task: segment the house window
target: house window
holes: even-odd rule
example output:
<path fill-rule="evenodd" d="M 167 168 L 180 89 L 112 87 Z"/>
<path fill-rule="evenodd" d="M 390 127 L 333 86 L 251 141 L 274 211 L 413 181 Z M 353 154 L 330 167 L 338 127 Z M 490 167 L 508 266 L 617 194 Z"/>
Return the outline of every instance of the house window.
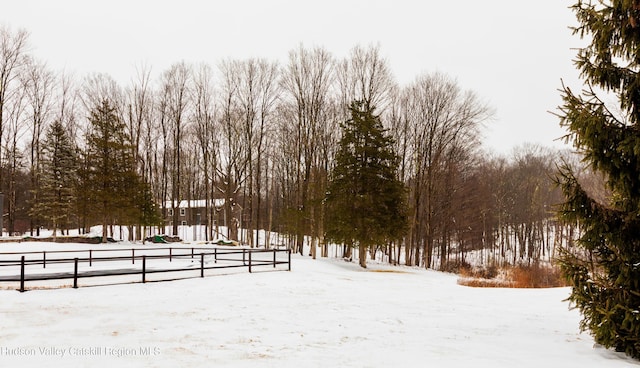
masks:
<path fill-rule="evenodd" d="M 186 226 L 187 225 L 187 221 L 183 221 L 181 222 L 182 226 Z"/>
<path fill-rule="evenodd" d="M 184 208 L 180 208 L 180 216 L 184 217 L 185 215 L 186 217 L 186 209 Z"/>
<path fill-rule="evenodd" d="M 174 209 L 171 208 L 167 209 L 167 211 L 168 217 L 172 217 L 173 215 L 173 210 Z"/>

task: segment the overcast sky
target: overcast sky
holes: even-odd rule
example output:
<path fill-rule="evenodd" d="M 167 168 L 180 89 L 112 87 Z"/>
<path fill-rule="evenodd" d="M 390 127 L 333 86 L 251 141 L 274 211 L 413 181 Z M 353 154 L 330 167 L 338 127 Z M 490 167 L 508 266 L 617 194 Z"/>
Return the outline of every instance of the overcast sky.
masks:
<path fill-rule="evenodd" d="M 379 45 L 399 84 L 406 85 L 422 73 L 443 72 L 456 79 L 461 88 L 473 90 L 496 111 L 495 119 L 490 123 L 484 140 L 489 148 L 499 153 L 509 153 L 516 146 L 529 142 L 552 147 L 565 147 L 556 139 L 564 134 L 552 113 L 561 102 L 559 91 L 562 78 L 569 86 L 579 86 L 577 74 L 572 63 L 576 48 L 585 44 L 567 28 L 577 24 L 569 7 L 574 1 L 560 0 L 519 1 L 515 0 L 420 0 L 332 0 L 314 1 L 292 0 L 228 0 L 224 1 L 186 0 L 120 0 L 98 1 L 76 0 L 0 0 L 0 24 L 29 30 L 32 53 L 54 69 L 72 71 L 79 77 L 95 72 L 109 74 L 125 86 L 135 75 L 136 66 L 145 63 L 151 66 L 156 76 L 175 62 L 199 63 L 204 62 L 214 66 L 222 59 L 258 57 L 286 62 L 289 52 L 301 43 L 306 47 L 322 46 L 339 58 L 345 57 L 355 45 Z"/>

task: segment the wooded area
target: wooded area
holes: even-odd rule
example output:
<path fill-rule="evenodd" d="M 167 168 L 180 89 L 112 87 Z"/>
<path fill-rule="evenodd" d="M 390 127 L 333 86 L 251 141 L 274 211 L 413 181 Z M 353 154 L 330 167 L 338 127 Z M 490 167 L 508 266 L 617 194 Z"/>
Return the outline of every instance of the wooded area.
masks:
<path fill-rule="evenodd" d="M 8 234 L 26 230 L 35 235 L 41 227 L 63 230 L 104 224 L 106 238 L 108 226 L 129 226 L 135 240 L 145 236 L 145 227 L 164 233 L 164 218 L 171 214 L 167 231 L 176 234 L 179 223 L 177 204 L 182 200 L 206 200 L 206 239 L 218 238 L 218 226 L 227 226 L 227 236 L 253 246 L 264 246 L 254 230 L 267 229 L 266 247 L 274 245 L 269 231 L 286 234 L 287 246 L 301 254 L 305 238 L 324 256 L 329 256 L 325 237 L 328 214 L 325 198 L 340 139 L 340 124 L 352 117 L 348 107 L 356 100 L 374 108 L 391 137 L 399 162 L 398 178 L 406 185 L 408 229 L 400 241 L 376 245 L 387 261 L 450 270 L 466 262 L 472 250 L 486 264 L 529 264 L 549 258 L 559 246 L 570 245 L 576 228 L 556 221 L 555 207 L 563 198 L 553 182 L 558 160 L 579 161 L 569 154 L 535 146 L 522 146 L 509 157 L 497 156 L 481 148 L 482 130 L 492 120 L 493 110 L 481 97 L 460 87 L 453 77 L 438 73 L 419 75 L 410 85 L 398 85 L 378 47 L 355 46 L 345 59 L 335 58 L 327 49 L 298 46 L 289 52 L 288 62 L 283 65 L 263 59 L 223 60 L 211 65 L 179 62 L 152 78 L 152 66 L 139 66 L 130 83 L 124 87 L 107 74 L 77 76 L 52 70 L 29 53 L 28 32 L 0 26 L 0 192 L 5 193 L 4 224 Z M 222 208 L 209 205 L 216 198 L 225 199 Z M 595 182 L 595 178 L 586 171 L 583 180 Z"/>

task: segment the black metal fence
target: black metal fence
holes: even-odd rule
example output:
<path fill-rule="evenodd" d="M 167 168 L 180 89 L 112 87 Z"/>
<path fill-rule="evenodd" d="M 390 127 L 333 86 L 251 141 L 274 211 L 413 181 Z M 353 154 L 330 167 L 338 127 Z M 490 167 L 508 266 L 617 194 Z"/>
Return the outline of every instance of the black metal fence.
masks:
<path fill-rule="evenodd" d="M 138 248 L 92 249 L 32 252 L 14 252 L 0 253 L 0 283 L 14 282 L 19 283 L 19 292 L 26 292 L 26 282 L 57 280 L 72 280 L 72 288 L 79 288 L 78 280 L 87 278 L 110 277 L 132 275 L 140 275 L 139 281 L 143 283 L 149 281 L 148 276 L 154 274 L 181 273 L 182 277 L 162 278 L 153 281 L 166 281 L 180 278 L 205 277 L 208 270 L 246 267 L 250 273 L 257 267 L 271 266 L 274 270 L 286 264 L 286 270 L 291 271 L 291 250 L 244 248 L 200 248 L 170 247 L 168 248 Z M 116 268 L 104 268 L 108 262 L 120 262 L 114 264 Z M 47 266 L 55 268 L 54 272 L 48 271 Z M 132 266 L 126 266 L 130 261 Z"/>

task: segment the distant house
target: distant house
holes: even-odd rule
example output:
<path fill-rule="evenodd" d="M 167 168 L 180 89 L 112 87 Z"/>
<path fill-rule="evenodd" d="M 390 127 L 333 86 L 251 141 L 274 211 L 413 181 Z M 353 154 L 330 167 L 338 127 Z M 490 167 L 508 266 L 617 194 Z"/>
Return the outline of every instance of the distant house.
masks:
<path fill-rule="evenodd" d="M 178 213 L 178 225 L 188 226 L 197 225 L 206 225 L 208 222 L 206 208 L 206 200 L 182 200 L 175 208 Z M 172 226 L 174 217 L 172 201 L 166 201 L 163 216 L 165 225 Z M 210 201 L 210 208 L 215 208 L 213 221 L 215 222 L 219 221 L 216 214 L 221 212 L 225 202 L 224 199 L 214 199 Z"/>

